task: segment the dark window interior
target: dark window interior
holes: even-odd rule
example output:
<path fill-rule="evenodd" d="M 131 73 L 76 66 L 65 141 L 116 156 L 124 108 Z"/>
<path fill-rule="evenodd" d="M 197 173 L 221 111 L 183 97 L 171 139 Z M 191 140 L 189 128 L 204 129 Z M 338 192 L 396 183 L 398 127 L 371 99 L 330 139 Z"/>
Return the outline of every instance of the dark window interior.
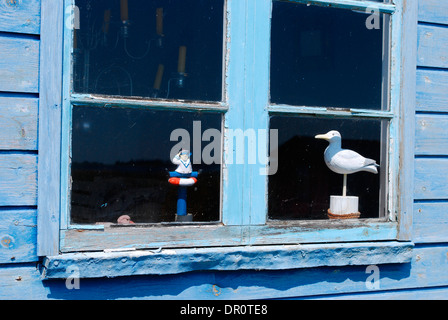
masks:
<path fill-rule="evenodd" d="M 368 30 L 365 23 L 370 14 L 343 9 L 331 8 L 281 1 L 273 1 L 271 40 L 271 102 L 275 104 L 285 104 L 303 106 L 314 106 L 344 108 L 382 109 L 383 30 L 383 15 L 377 15 L 380 28 Z"/>
<path fill-rule="evenodd" d="M 81 27 L 74 32 L 74 71 L 73 88 L 75 93 L 88 93 L 119 96 L 136 96 L 169 99 L 178 99 L 212 101 L 220 101 L 222 97 L 223 23 L 224 0 L 218 0 L 80 0 L 76 0 L 75 4 L 79 9 Z"/>
<path fill-rule="evenodd" d="M 278 170 L 276 174 L 269 176 L 268 210 L 270 219 L 275 220 L 327 219 L 327 211 L 329 207 L 330 195 L 342 195 L 343 176 L 332 172 L 326 165 L 324 161 L 324 152 L 328 145 L 328 141 L 315 139 L 316 134 L 324 134 L 331 130 L 336 130 L 340 132 L 342 137 L 342 148 L 351 149 L 366 157 L 376 160 L 381 165 L 381 121 L 366 120 L 323 119 L 307 117 L 298 117 L 286 116 L 272 116 L 270 120 L 271 129 L 278 129 L 278 159 L 269 159 L 278 162 Z M 378 175 L 366 172 L 360 172 L 348 175 L 348 186 L 347 195 L 359 197 L 359 209 L 362 218 L 378 218 L 380 202 L 380 177 L 384 166 L 382 166 Z"/>
<path fill-rule="evenodd" d="M 192 162 L 198 162 L 194 158 L 195 153 L 193 142 L 193 121 L 201 121 L 201 133 L 210 128 L 221 130 L 222 115 L 209 113 L 139 110 L 135 109 L 84 107 L 74 106 L 73 110 L 72 153 L 71 173 L 72 179 L 71 208 L 71 222 L 82 224 L 90 224 L 105 222 L 117 222 L 117 218 L 122 215 L 129 215 L 134 223 L 148 223 L 171 222 L 175 220 L 178 187 L 168 183 L 168 171 L 173 171 L 178 167 L 170 162 L 170 151 L 179 142 L 170 140 L 172 131 L 181 128 L 189 132 L 191 142 Z M 188 188 L 187 209 L 193 215 L 195 222 L 210 222 L 220 220 L 220 163 L 205 165 L 200 158 L 198 164 L 193 164 L 193 171 L 202 170 L 195 185 Z M 211 142 L 201 142 L 201 149 L 205 148 Z"/>

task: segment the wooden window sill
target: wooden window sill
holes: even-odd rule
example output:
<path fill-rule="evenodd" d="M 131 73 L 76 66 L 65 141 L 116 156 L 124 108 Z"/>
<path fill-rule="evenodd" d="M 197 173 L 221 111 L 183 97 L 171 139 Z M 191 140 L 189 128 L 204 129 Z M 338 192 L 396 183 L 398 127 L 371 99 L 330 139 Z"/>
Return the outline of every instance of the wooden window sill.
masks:
<path fill-rule="evenodd" d="M 81 278 L 108 278 L 137 275 L 159 275 L 176 274 L 193 271 L 200 271 L 267 270 L 279 270 L 331 266 L 364 265 L 407 263 L 411 261 L 414 244 L 410 242 L 385 241 L 385 242 L 346 243 L 294 245 L 251 246 L 231 247 L 217 247 L 182 249 L 139 250 L 131 249 L 124 251 L 107 250 L 100 252 L 70 253 L 45 257 L 41 267 L 43 279 L 64 279 L 75 276 L 72 273 L 74 266 L 80 271 L 75 275 Z"/>

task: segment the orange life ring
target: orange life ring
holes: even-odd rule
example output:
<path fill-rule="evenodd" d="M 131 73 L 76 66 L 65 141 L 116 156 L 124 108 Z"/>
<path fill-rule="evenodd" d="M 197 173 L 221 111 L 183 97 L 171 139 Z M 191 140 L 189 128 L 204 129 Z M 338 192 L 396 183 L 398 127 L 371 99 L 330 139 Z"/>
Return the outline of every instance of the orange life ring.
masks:
<path fill-rule="evenodd" d="M 173 177 L 168 180 L 170 184 L 184 186 L 190 186 L 194 185 L 197 181 L 197 179 L 192 177 L 188 178 L 185 178 Z"/>

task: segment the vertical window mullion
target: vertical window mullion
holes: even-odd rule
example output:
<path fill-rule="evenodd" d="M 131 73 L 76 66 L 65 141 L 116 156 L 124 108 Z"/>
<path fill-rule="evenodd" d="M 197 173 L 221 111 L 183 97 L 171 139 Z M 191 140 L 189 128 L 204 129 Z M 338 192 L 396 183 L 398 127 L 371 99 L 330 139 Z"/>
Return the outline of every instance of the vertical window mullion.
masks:
<path fill-rule="evenodd" d="M 261 225 L 266 223 L 267 215 L 267 156 L 269 132 L 268 133 L 269 121 L 269 115 L 267 107 L 269 103 L 270 54 L 270 38 L 271 20 L 272 0 L 248 0 L 248 11 L 247 22 L 248 26 L 247 35 L 247 40 L 252 45 L 249 45 L 246 60 L 246 70 L 247 74 L 246 87 L 246 105 L 247 115 L 245 118 L 245 128 L 246 132 L 254 134 L 255 138 L 252 142 L 248 142 L 247 146 L 250 147 L 247 153 L 248 163 L 245 178 L 245 184 L 249 194 L 245 199 L 250 199 L 248 206 L 249 219 L 248 224 L 253 225 Z"/>
<path fill-rule="evenodd" d="M 268 138 L 268 118 L 269 76 L 270 42 L 266 40 L 266 35 L 270 33 L 271 0 L 251 0 L 241 1 L 229 0 L 228 5 L 228 27 L 229 55 L 227 59 L 227 77 L 226 81 L 229 110 L 226 115 L 225 132 L 225 156 L 223 190 L 223 223 L 229 225 L 239 225 L 262 224 L 266 222 L 267 207 L 266 202 L 267 183 L 266 174 L 266 155 L 262 147 L 259 151 L 259 143 L 265 144 L 264 137 Z M 238 144 L 238 139 L 244 139 L 244 147 L 240 148 Z M 259 134 L 259 130 L 265 130 L 264 134 Z"/>
<path fill-rule="evenodd" d="M 389 100 L 390 106 L 390 111 L 396 116 L 390 121 L 389 138 L 389 180 L 388 193 L 389 197 L 388 201 L 389 215 L 390 220 L 395 221 L 397 217 L 399 208 L 397 207 L 398 195 L 398 168 L 400 168 L 400 143 L 399 139 L 400 135 L 399 121 L 400 117 L 399 116 L 402 111 L 400 103 L 401 99 L 401 56 L 402 12 L 403 4 L 402 0 L 395 0 L 396 10 L 391 18 L 390 49 L 391 60 L 390 58 L 390 81 L 389 92 L 390 96 Z"/>
<path fill-rule="evenodd" d="M 244 129 L 243 118 L 244 120 L 244 88 L 246 79 L 244 74 L 245 64 L 245 55 L 246 45 L 245 41 L 246 27 L 245 17 L 246 9 L 245 1 L 235 0 L 228 0 L 226 13 L 227 17 L 227 34 L 226 39 L 227 43 L 226 72 L 225 84 L 226 88 L 226 98 L 229 108 L 225 115 L 224 132 L 224 141 L 223 164 L 222 169 L 223 173 L 222 192 L 222 222 L 226 225 L 242 225 L 243 221 L 242 209 L 243 205 L 243 184 L 242 179 L 244 172 L 244 166 L 236 163 L 236 157 L 234 150 L 233 132 Z"/>
<path fill-rule="evenodd" d="M 74 49 L 72 48 L 74 30 L 66 25 L 64 25 L 63 44 L 63 90 L 62 113 L 62 126 L 61 149 L 61 217 L 61 229 L 68 229 L 70 222 L 70 170 L 71 148 L 70 138 L 71 132 L 71 111 L 72 107 L 71 103 L 72 81 L 72 53 Z M 73 11 L 68 9 L 71 7 L 74 8 L 74 0 L 64 0 L 64 22 L 71 21 Z"/>

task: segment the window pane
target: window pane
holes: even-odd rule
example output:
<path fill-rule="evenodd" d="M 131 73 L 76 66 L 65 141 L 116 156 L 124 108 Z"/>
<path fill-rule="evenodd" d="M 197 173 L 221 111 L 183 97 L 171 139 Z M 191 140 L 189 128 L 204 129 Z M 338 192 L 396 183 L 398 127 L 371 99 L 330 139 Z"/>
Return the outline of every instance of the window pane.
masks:
<path fill-rule="evenodd" d="M 278 104 L 347 108 L 382 109 L 383 73 L 383 33 L 388 34 L 383 24 L 385 17 L 381 14 L 374 15 L 349 10 L 323 7 L 278 1 L 274 1 L 272 17 L 271 80 L 271 102 Z"/>
<path fill-rule="evenodd" d="M 73 110 L 72 153 L 71 173 L 72 177 L 71 210 L 71 223 L 90 224 L 98 222 L 116 222 L 121 215 L 129 215 L 134 223 L 174 222 L 177 209 L 178 186 L 170 185 L 168 171 L 173 171 L 178 167 L 170 161 L 170 152 L 180 140 L 188 145 L 188 135 L 193 146 L 193 139 L 201 139 L 202 133 L 208 129 L 214 129 L 219 135 L 221 128 L 222 114 L 161 111 L 113 108 L 81 107 L 74 106 Z M 193 214 L 193 221 L 220 221 L 220 160 L 207 166 L 200 155 L 195 160 L 195 150 L 191 147 L 193 171 L 201 171 L 195 185 L 187 188 L 187 212 Z M 214 140 L 215 136 L 206 142 L 202 142 L 201 150 L 213 143 L 218 147 L 208 152 L 219 160 L 221 152 L 221 139 Z M 170 141 L 170 137 L 175 128 L 189 134 L 180 139 L 176 138 Z M 193 135 L 193 127 L 198 131 Z"/>
<path fill-rule="evenodd" d="M 272 116 L 270 120 L 271 129 L 278 129 L 278 148 L 277 159 L 269 159 L 278 163 L 278 169 L 277 173 L 269 177 L 269 192 L 268 196 L 269 218 L 282 220 L 291 219 L 328 219 L 327 212 L 331 195 L 341 196 L 343 191 L 343 175 L 335 173 L 328 168 L 324 160 L 324 152 L 329 144 L 327 141 L 314 138 L 319 134 L 324 134 L 332 130 L 338 130 L 342 137 L 342 148 L 354 150 L 366 158 L 374 159 L 380 166 L 378 175 L 368 172 L 359 172 L 348 175 L 347 190 L 347 196 L 359 196 L 359 212 L 361 212 L 361 218 L 378 218 L 380 214 L 380 205 L 384 211 L 380 194 L 385 193 L 380 183 L 387 171 L 386 161 L 382 161 L 382 151 L 382 127 L 387 129 L 387 122 L 372 120 L 321 119 L 315 118 L 284 116 Z M 271 151 L 271 155 L 276 154 Z"/>
<path fill-rule="evenodd" d="M 80 14 L 80 24 L 74 35 L 74 91 L 78 93 L 86 93 L 123 96 L 135 96 L 193 100 L 220 101 L 222 93 L 223 21 L 224 0 L 150 0 L 146 1 L 136 0 L 75 0 Z"/>

